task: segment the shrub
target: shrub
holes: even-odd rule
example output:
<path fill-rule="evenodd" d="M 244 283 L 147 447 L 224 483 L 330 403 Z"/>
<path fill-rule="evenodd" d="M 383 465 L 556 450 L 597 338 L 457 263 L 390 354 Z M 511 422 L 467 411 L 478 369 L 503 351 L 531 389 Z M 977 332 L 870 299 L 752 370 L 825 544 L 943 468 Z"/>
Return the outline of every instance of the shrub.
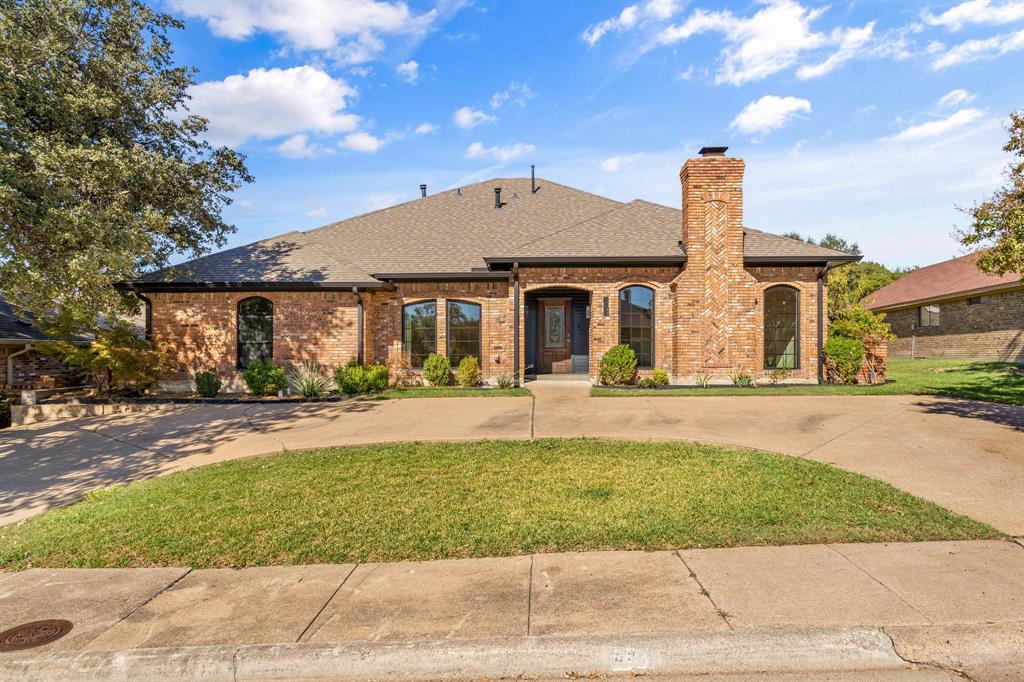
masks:
<path fill-rule="evenodd" d="M 472 356 L 462 358 L 457 369 L 455 376 L 457 383 L 463 387 L 472 387 L 480 385 L 480 368 L 476 357 Z"/>
<path fill-rule="evenodd" d="M 790 376 L 790 370 L 786 368 L 777 368 L 769 372 L 768 377 L 770 384 L 776 385 Z"/>
<path fill-rule="evenodd" d="M 696 379 L 697 385 L 702 388 L 709 388 L 711 381 L 711 375 L 704 373 L 696 375 Z"/>
<path fill-rule="evenodd" d="M 651 377 L 641 377 L 637 382 L 637 387 L 647 389 L 656 388 L 658 385 L 656 381 Z"/>
<path fill-rule="evenodd" d="M 13 397 L 0 393 L 0 428 L 6 428 L 11 426 L 11 406 L 14 401 Z"/>
<path fill-rule="evenodd" d="M 852 384 L 856 382 L 861 366 L 864 353 L 864 346 L 860 340 L 838 335 L 830 334 L 824 349 L 829 381 L 835 383 Z"/>
<path fill-rule="evenodd" d="M 384 391 L 389 386 L 389 370 L 387 366 L 382 364 L 377 363 L 367 367 L 366 372 L 366 390 L 369 392 L 378 393 Z"/>
<path fill-rule="evenodd" d="M 608 350 L 600 360 L 599 378 L 602 384 L 611 385 L 624 385 L 632 382 L 636 374 L 637 360 L 635 352 L 627 344 L 619 344 Z"/>
<path fill-rule="evenodd" d="M 314 399 L 323 397 L 330 391 L 330 379 L 324 372 L 322 367 L 316 361 L 306 360 L 298 367 L 292 370 L 289 376 L 289 384 L 291 388 L 299 393 L 305 398 Z"/>
<path fill-rule="evenodd" d="M 69 365 L 80 369 L 90 375 L 98 392 L 103 393 L 114 391 L 130 393 L 141 392 L 156 385 L 161 375 L 168 367 L 168 358 L 158 350 L 152 341 L 139 338 L 128 324 L 123 324 L 99 330 L 93 342 L 88 344 L 65 341 L 58 341 L 41 344 L 40 349 L 43 353 L 59 357 Z"/>
<path fill-rule="evenodd" d="M 205 398 L 213 398 L 219 393 L 222 387 L 222 383 L 215 369 L 208 369 L 208 370 L 196 372 L 195 379 L 196 392 L 201 396 Z"/>
<path fill-rule="evenodd" d="M 502 373 L 497 379 L 497 387 L 500 389 L 512 389 L 515 384 L 515 380 L 512 374 Z"/>
<path fill-rule="evenodd" d="M 651 378 L 655 386 L 667 386 L 669 382 L 669 377 L 667 371 L 663 369 L 657 368 L 652 371 Z"/>
<path fill-rule="evenodd" d="M 862 340 L 867 337 L 879 337 L 888 341 L 895 340 L 895 336 L 892 332 L 889 324 L 884 321 L 884 314 L 877 314 L 865 309 L 858 305 L 854 305 L 844 310 L 840 317 L 829 325 L 829 335 L 843 337 L 851 339 Z"/>
<path fill-rule="evenodd" d="M 447 357 L 431 353 L 424 361 L 423 373 L 424 377 L 431 386 L 448 386 L 451 382 L 451 368 L 450 363 Z"/>
<path fill-rule="evenodd" d="M 738 372 L 731 375 L 731 379 L 734 386 L 741 387 L 753 387 L 753 380 L 751 376 L 742 372 Z"/>
<path fill-rule="evenodd" d="M 339 391 L 345 394 L 350 395 L 367 391 L 369 384 L 369 378 L 367 369 L 356 361 L 352 360 L 347 365 L 337 367 L 334 372 L 335 382 Z"/>
<path fill-rule="evenodd" d="M 287 387 L 287 379 L 284 368 L 277 366 L 272 360 L 258 360 L 250 363 L 243 372 L 243 379 L 250 393 L 256 396 L 266 396 L 275 394 Z"/>

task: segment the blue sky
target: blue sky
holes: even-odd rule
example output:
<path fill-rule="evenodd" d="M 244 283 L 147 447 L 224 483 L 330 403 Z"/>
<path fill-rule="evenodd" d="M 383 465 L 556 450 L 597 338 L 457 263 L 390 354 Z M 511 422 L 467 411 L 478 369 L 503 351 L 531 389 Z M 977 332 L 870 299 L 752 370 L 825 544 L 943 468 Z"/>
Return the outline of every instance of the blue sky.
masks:
<path fill-rule="evenodd" d="M 173 33 L 177 61 L 199 68 L 190 109 L 211 119 L 210 139 L 244 152 L 256 181 L 239 191 L 226 217 L 238 227 L 232 246 L 294 229 L 305 229 L 417 197 L 422 182 L 433 192 L 493 177 L 527 176 L 532 162 L 543 177 L 622 200 L 638 198 L 679 206 L 678 167 L 703 145 L 729 145 L 729 154 L 746 159 L 745 224 L 773 232 L 794 230 L 817 237 L 831 231 L 860 243 L 867 257 L 891 265 L 925 265 L 963 253 L 951 233 L 965 218 L 955 209 L 988 195 L 1002 180 L 1005 115 L 1024 103 L 1024 3 L 1020 0 L 969 0 L 965 2 L 835 2 L 827 5 L 801 0 L 720 3 L 650 0 L 631 2 L 499 2 L 486 0 L 401 3 L 369 0 L 229 2 L 168 0 L 159 7 L 187 21 L 185 30 Z"/>

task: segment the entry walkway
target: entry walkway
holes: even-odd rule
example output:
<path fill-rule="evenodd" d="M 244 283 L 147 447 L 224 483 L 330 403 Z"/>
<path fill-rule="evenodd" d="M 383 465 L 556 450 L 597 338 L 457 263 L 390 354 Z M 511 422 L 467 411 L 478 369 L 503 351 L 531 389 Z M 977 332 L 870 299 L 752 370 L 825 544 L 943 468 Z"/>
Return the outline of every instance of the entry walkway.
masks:
<path fill-rule="evenodd" d="M 594 437 L 692 440 L 764 449 L 814 459 L 877 478 L 1014 535 L 1024 535 L 1024 407 L 920 396 L 643 397 L 591 398 L 586 382 L 530 382 L 533 398 L 455 398 L 352 401 L 314 405 L 223 405 L 175 406 L 151 412 L 73 420 L 0 431 L 0 525 L 76 500 L 88 490 L 229 459 L 298 449 L 391 441 Z"/>
<path fill-rule="evenodd" d="M 880 669 L 892 674 L 922 669 L 907 661 L 932 662 L 923 668 L 938 671 L 994 665 L 1005 671 L 1024 661 L 1024 547 L 1011 540 L 732 548 L 670 552 L 595 552 L 407 563 L 194 570 L 180 568 L 61 570 L 38 569 L 0 576 L 0 630 L 34 619 L 69 619 L 75 627 L 62 640 L 22 654 L 0 654 L 0 679 L 106 679 L 175 679 L 203 675 L 203 679 L 286 679 L 367 677 L 437 678 L 606 672 L 818 670 Z"/>

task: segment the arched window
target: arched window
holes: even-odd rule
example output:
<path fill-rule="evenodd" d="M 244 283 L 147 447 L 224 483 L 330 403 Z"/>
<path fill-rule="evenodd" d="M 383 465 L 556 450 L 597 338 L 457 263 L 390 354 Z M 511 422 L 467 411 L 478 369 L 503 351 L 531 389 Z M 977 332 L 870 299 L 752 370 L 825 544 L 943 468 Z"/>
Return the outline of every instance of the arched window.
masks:
<path fill-rule="evenodd" d="M 435 300 L 409 304 L 403 306 L 402 329 L 403 351 L 409 357 L 410 367 L 421 368 L 428 355 L 436 352 L 437 311 Z"/>
<path fill-rule="evenodd" d="M 447 304 L 447 352 L 452 367 L 457 367 L 460 361 L 465 357 L 476 357 L 478 362 L 482 363 L 481 350 L 481 306 L 474 303 L 450 300 Z"/>
<path fill-rule="evenodd" d="M 629 345 L 637 356 L 639 368 L 653 368 L 654 351 L 654 293 L 652 289 L 642 286 L 630 286 L 619 291 L 619 343 Z"/>
<path fill-rule="evenodd" d="M 793 287 L 780 285 L 769 288 L 764 292 L 764 369 L 799 369 L 800 350 L 799 345 L 799 291 Z"/>
<path fill-rule="evenodd" d="M 244 370 L 251 362 L 259 360 L 273 360 L 273 304 L 270 300 L 260 297 L 250 297 L 239 302 L 237 308 L 237 367 Z"/>

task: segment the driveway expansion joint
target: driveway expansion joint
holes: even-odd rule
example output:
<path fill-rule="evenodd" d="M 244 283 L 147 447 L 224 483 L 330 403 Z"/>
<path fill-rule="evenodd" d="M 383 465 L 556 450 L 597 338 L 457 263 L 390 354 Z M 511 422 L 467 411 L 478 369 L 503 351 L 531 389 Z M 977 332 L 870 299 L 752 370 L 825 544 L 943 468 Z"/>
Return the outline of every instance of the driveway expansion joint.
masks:
<path fill-rule="evenodd" d="M 834 552 L 851 565 L 868 577 L 893 596 L 917 614 L 928 624 L 933 624 L 932 619 L 923 614 L 920 610 L 908 601 L 894 589 L 884 583 L 871 573 L 844 554 L 834 545 L 830 543 L 825 545 L 826 547 Z"/>
<path fill-rule="evenodd" d="M 680 553 L 680 549 L 673 552 L 682 563 L 688 574 L 697 584 L 700 589 L 700 593 L 709 601 L 719 617 L 724 621 L 731 631 L 735 630 L 734 626 L 729 622 L 728 615 L 722 608 L 721 609 L 711 596 L 710 592 L 706 589 L 695 572 L 689 566 Z"/>
<path fill-rule="evenodd" d="M 346 574 L 337 587 L 325 601 L 321 607 L 296 639 L 296 643 L 300 642 L 309 634 L 310 636 L 315 635 L 315 631 L 310 632 L 313 627 L 324 612 L 340 591 L 347 581 L 359 566 L 361 564 L 355 563 L 350 571 Z"/>

